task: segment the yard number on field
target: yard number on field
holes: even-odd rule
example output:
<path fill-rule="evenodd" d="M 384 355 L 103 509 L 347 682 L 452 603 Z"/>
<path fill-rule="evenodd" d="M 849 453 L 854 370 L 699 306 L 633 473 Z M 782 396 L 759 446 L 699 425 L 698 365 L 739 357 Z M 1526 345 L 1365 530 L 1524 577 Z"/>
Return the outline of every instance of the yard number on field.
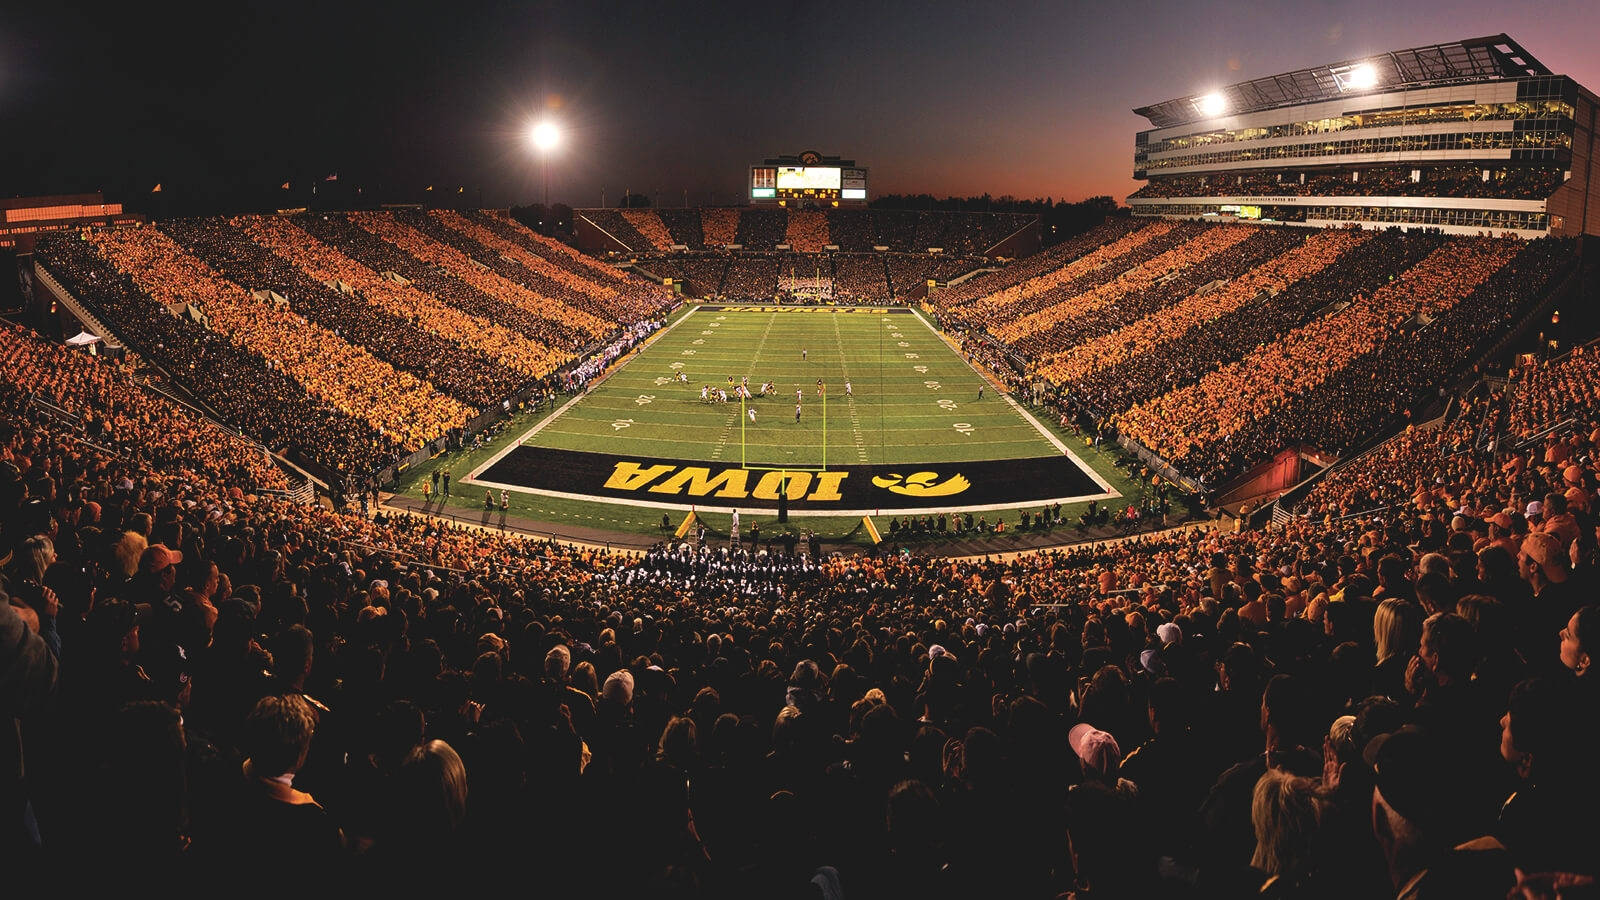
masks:
<path fill-rule="evenodd" d="M 622 429 L 629 427 L 633 424 L 634 420 L 630 419 L 619 419 L 611 423 L 613 428 L 619 431 Z"/>

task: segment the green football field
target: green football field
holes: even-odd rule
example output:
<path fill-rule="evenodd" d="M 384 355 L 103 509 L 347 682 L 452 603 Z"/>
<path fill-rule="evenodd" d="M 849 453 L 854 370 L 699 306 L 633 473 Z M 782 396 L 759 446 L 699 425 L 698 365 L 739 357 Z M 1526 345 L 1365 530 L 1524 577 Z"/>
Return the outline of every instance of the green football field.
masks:
<path fill-rule="evenodd" d="M 782 307 L 769 309 L 711 307 L 694 309 L 618 370 L 524 440 L 540 447 L 716 462 L 759 467 L 950 462 L 1055 456 L 1063 452 L 916 314 L 906 310 Z M 733 383 L 746 378 L 755 397 L 742 405 L 733 393 Z M 702 386 L 728 391 L 728 403 L 701 401 Z M 766 381 L 776 386 L 768 397 L 757 393 Z"/>
<path fill-rule="evenodd" d="M 1012 461 L 1021 469 L 1051 459 L 1085 475 L 1072 488 L 1040 484 L 1029 500 L 1004 503 L 1006 518 L 1058 496 L 1068 517 L 1078 515 L 1090 497 L 1137 498 L 1144 486 L 1124 470 L 1127 459 L 1115 446 L 1097 446 L 1041 411 L 1002 395 L 918 314 L 907 310 L 690 306 L 587 391 L 548 407 L 520 409 L 482 445 L 435 456 L 402 472 L 396 490 L 409 506 L 457 521 L 504 528 L 504 515 L 483 511 L 484 487 L 509 489 L 509 514 L 540 533 L 562 539 L 568 526 L 658 535 L 663 512 L 677 523 L 691 504 L 713 529 L 727 529 L 728 507 L 745 507 L 747 525 L 760 516 L 765 535 L 809 528 L 829 539 L 862 543 L 859 512 L 812 510 L 797 504 L 793 523 L 777 524 L 750 499 L 734 500 L 701 493 L 658 494 L 667 475 L 625 495 L 598 489 L 616 460 L 637 460 L 641 467 L 666 460 L 697 461 L 713 480 L 733 468 L 750 468 L 745 488 L 753 493 L 768 468 L 839 472 L 857 466 L 848 483 L 872 485 L 877 465 L 907 478 L 936 467 L 941 485 L 954 471 L 966 474 L 975 484 L 966 494 L 915 502 L 940 509 L 966 503 Z M 748 375 L 753 389 L 770 380 L 777 392 L 753 399 L 755 422 L 744 416 L 731 391 L 728 404 L 701 402 L 701 386 L 724 388 Z M 547 470 L 557 489 L 520 487 L 517 478 L 484 476 L 529 453 L 523 472 Z M 453 473 L 457 488 L 422 508 L 423 484 L 437 469 Z M 568 468 L 567 459 L 602 459 L 600 473 Z M 795 390 L 802 390 L 801 421 L 794 422 Z M 826 402 L 817 395 L 818 379 L 826 385 Z"/>

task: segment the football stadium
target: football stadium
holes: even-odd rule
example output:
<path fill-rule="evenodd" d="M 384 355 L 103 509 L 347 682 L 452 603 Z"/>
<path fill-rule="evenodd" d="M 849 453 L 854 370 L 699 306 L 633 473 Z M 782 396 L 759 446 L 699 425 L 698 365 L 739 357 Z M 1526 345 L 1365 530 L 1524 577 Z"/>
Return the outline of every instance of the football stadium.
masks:
<path fill-rule="evenodd" d="M 0 299 L 0 683 L 16 734 L 3 741 L 6 857 L 24 880 L 80 890 L 153 873 L 168 890 L 228 885 L 431 892 L 475 884 L 603 897 L 1588 897 L 1597 888 L 1600 709 L 1590 658 L 1600 647 L 1600 334 L 1595 93 L 1504 34 L 1357 54 L 1141 104 L 1126 197 L 1075 203 L 894 193 L 921 164 L 914 153 L 851 157 L 842 137 L 790 154 L 735 135 L 738 196 L 694 204 L 625 191 L 617 204 L 550 204 L 551 161 L 563 142 L 603 144 L 562 101 L 523 136 L 541 161 L 543 202 L 521 206 L 332 173 L 226 198 L 68 189 L 88 182 L 47 174 L 60 191 L 0 199 L 0 237 L 18 287 Z"/>

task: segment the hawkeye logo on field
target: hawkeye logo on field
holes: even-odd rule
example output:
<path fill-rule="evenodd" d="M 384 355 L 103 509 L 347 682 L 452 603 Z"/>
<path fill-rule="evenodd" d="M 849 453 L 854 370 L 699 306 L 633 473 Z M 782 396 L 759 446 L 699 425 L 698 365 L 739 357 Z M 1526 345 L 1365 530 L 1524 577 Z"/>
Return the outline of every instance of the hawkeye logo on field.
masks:
<path fill-rule="evenodd" d="M 930 471 L 919 471 L 903 478 L 897 473 L 872 478 L 872 484 L 898 494 L 919 497 L 943 497 L 962 493 L 970 487 L 970 483 L 964 475 L 957 474 L 942 482 L 938 482 L 938 473 Z"/>
<path fill-rule="evenodd" d="M 647 465 L 631 461 L 618 461 L 603 487 L 608 489 L 694 497 L 713 497 L 733 499 L 750 498 L 776 501 L 782 489 L 790 501 L 837 502 L 843 499 L 839 489 L 849 472 L 787 472 L 777 471 L 755 472 L 740 468 L 723 468 L 714 474 L 709 467 L 666 464 Z M 759 476 L 752 487 L 751 475 Z"/>

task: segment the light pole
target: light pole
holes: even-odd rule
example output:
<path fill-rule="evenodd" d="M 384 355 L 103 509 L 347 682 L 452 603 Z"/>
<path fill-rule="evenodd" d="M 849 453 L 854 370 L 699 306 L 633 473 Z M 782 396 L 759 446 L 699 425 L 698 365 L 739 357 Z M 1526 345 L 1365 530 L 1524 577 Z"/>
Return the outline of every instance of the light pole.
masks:
<path fill-rule="evenodd" d="M 540 156 L 542 164 L 543 196 L 543 204 L 546 217 L 551 215 L 549 197 L 549 157 L 560 141 L 561 135 L 558 126 L 551 120 L 542 120 L 531 127 L 529 134 L 529 141 Z"/>

